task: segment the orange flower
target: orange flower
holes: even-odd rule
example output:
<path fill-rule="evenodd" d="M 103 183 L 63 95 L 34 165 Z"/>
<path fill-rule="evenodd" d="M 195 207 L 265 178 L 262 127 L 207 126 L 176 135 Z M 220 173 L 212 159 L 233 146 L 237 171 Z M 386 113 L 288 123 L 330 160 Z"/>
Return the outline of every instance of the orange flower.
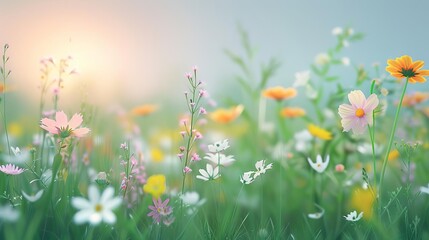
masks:
<path fill-rule="evenodd" d="M 264 91 L 263 92 L 263 96 L 274 99 L 278 101 L 295 97 L 297 94 L 297 93 L 296 89 L 292 88 L 286 88 L 279 86 L 275 87 L 269 88 Z"/>
<path fill-rule="evenodd" d="M 410 83 L 415 83 L 417 82 L 422 83 L 426 81 L 425 76 L 429 76 L 429 70 L 419 70 L 424 66 L 424 61 L 417 61 L 413 62 L 411 56 L 404 55 L 394 60 L 390 58 L 387 62 L 388 66 L 386 67 L 386 71 L 390 73 L 394 77 L 398 79 L 407 78 Z"/>
<path fill-rule="evenodd" d="M 306 111 L 304 109 L 296 107 L 286 107 L 282 109 L 280 113 L 281 115 L 282 116 L 286 118 L 294 118 L 301 117 L 306 115 Z"/>
<path fill-rule="evenodd" d="M 146 104 L 144 105 L 138 106 L 134 108 L 131 110 L 131 114 L 137 116 L 146 116 L 152 113 L 158 109 L 158 105 Z"/>
<path fill-rule="evenodd" d="M 244 108 L 243 105 L 238 105 L 229 109 L 225 109 L 221 108 L 216 110 L 211 113 L 210 114 L 210 118 L 214 121 L 218 123 L 223 123 L 225 124 L 231 122 L 237 118 L 242 112 Z"/>
<path fill-rule="evenodd" d="M 420 103 L 425 101 L 429 99 L 429 93 L 425 92 L 415 92 L 415 93 L 407 95 L 405 95 L 402 104 L 402 106 L 407 107 L 413 106 Z"/>

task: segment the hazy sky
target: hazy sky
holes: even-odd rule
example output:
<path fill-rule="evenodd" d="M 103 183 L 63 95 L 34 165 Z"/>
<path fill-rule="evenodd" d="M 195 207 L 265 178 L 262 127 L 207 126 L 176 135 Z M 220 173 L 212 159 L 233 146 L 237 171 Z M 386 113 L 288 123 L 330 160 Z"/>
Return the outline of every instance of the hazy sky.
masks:
<path fill-rule="evenodd" d="M 336 42 L 330 31 L 337 26 L 350 26 L 366 35 L 364 40 L 346 49 L 345 53 L 354 64 L 371 64 L 377 61 L 384 65 L 386 59 L 406 54 L 429 62 L 429 36 L 426 32 L 429 21 L 428 9 L 429 1 L 323 0 L 280 1 L 218 0 L 214 1 L 194 0 L 177 1 L 111 0 L 38 1 L 28 0 L 13 1 L 0 0 L 0 44 L 9 43 L 12 73 L 11 81 L 28 96 L 38 94 L 37 85 L 39 81 L 39 60 L 44 57 L 61 58 L 71 54 L 80 73 L 73 83 L 66 83 L 70 90 L 78 88 L 72 84 L 85 85 L 94 103 L 112 103 L 119 100 L 125 102 L 149 102 L 154 97 L 161 95 L 180 95 L 186 88 L 183 76 L 194 64 L 199 67 L 200 75 L 210 88 L 227 88 L 232 76 L 239 71 L 225 55 L 223 50 L 227 48 L 237 52 L 241 52 L 239 35 L 237 31 L 238 24 L 248 31 L 252 42 L 258 49 L 257 61 L 263 61 L 273 56 L 279 58 L 283 64 L 275 82 L 286 86 L 292 84 L 294 72 L 306 70 L 316 54 L 324 51 Z"/>

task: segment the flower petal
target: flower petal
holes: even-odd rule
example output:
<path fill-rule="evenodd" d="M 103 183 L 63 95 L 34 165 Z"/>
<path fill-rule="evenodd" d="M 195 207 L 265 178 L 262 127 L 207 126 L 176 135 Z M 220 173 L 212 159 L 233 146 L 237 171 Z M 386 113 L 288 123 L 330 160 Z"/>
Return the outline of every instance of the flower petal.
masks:
<path fill-rule="evenodd" d="M 72 131 L 72 134 L 77 137 L 82 137 L 89 133 L 90 131 L 90 129 L 88 128 L 78 128 L 80 129 L 76 129 Z"/>
<path fill-rule="evenodd" d="M 108 210 L 110 211 L 105 210 L 107 211 L 103 211 L 102 214 L 103 221 L 109 224 L 113 224 L 116 222 L 116 218 L 115 214 L 112 211 Z"/>
<path fill-rule="evenodd" d="M 371 94 L 366 101 L 363 107 L 365 114 L 369 114 L 367 113 L 371 112 L 378 106 L 379 102 L 377 95 L 373 94 Z"/>
<path fill-rule="evenodd" d="M 356 107 L 357 108 L 362 108 L 365 102 L 365 96 L 362 91 L 358 90 L 353 90 L 355 91 L 351 91 L 348 95 L 348 98 L 352 106 Z"/>
<path fill-rule="evenodd" d="M 66 128 L 68 124 L 67 117 L 67 115 L 62 111 L 58 111 L 60 112 L 56 112 L 56 126 L 60 128 Z"/>
<path fill-rule="evenodd" d="M 73 115 L 73 116 L 68 123 L 69 128 L 74 129 L 75 129 L 81 125 L 83 121 L 83 118 L 81 114 L 77 114 L 77 113 Z"/>

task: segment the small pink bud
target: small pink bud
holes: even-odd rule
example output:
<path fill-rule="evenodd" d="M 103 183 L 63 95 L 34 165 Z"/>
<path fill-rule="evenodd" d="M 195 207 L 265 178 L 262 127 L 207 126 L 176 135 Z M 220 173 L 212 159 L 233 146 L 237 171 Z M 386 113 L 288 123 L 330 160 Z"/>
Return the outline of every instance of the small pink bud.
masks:
<path fill-rule="evenodd" d="M 132 166 L 138 165 L 137 164 L 137 159 L 133 156 L 131 156 L 131 160 L 130 158 Z"/>
<path fill-rule="evenodd" d="M 338 164 L 335 166 L 335 170 L 338 172 L 343 172 L 345 168 L 343 164 Z"/>
<path fill-rule="evenodd" d="M 183 169 L 184 174 L 185 173 L 186 174 L 193 171 L 192 170 L 192 169 L 187 166 Z"/>
<path fill-rule="evenodd" d="M 183 153 L 180 153 L 176 155 L 179 157 L 177 158 L 182 159 L 184 155 Z"/>
<path fill-rule="evenodd" d="M 185 137 L 186 132 L 185 131 L 181 131 L 180 133 L 183 138 Z"/>
<path fill-rule="evenodd" d="M 200 132 L 196 132 L 195 137 L 195 139 L 202 139 L 203 137 L 203 136 Z"/>
<path fill-rule="evenodd" d="M 188 80 L 189 79 L 193 76 L 189 73 L 186 73 L 185 76 Z"/>
<path fill-rule="evenodd" d="M 191 161 L 197 161 L 201 160 L 200 156 L 196 153 L 193 153 L 191 157 Z"/>
<path fill-rule="evenodd" d="M 199 113 L 202 114 L 207 114 L 207 112 L 205 108 L 201 107 L 200 108 Z"/>
<path fill-rule="evenodd" d="M 186 147 L 180 146 L 179 148 L 180 152 L 184 152 L 185 148 Z"/>

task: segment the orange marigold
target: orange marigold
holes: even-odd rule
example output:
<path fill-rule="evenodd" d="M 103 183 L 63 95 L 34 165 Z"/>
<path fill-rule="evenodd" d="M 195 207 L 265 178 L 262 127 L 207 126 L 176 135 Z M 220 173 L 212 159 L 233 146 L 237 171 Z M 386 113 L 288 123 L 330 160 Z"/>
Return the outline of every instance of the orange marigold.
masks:
<path fill-rule="evenodd" d="M 269 88 L 264 91 L 263 92 L 263 96 L 274 99 L 278 101 L 279 101 L 295 97 L 297 94 L 297 93 L 296 89 L 292 88 L 286 88 L 279 86 L 275 87 Z"/>
<path fill-rule="evenodd" d="M 304 109 L 297 107 L 286 107 L 282 109 L 280 113 L 281 115 L 282 116 L 286 118 L 294 118 L 301 117 L 306 115 L 306 111 Z"/>
<path fill-rule="evenodd" d="M 144 105 L 138 106 L 134 108 L 131 110 L 131 114 L 137 116 L 146 116 L 152 113 L 158 109 L 158 105 L 146 104 Z"/>
<path fill-rule="evenodd" d="M 417 60 L 413 62 L 411 56 L 404 55 L 394 60 L 390 58 L 387 62 L 388 66 L 386 67 L 386 71 L 390 73 L 394 77 L 398 79 L 407 78 L 410 83 L 415 83 L 417 82 L 422 83 L 426 81 L 425 76 L 429 76 L 429 70 L 419 70 L 424 66 L 424 61 Z"/>
<path fill-rule="evenodd" d="M 405 95 L 403 100 L 402 102 L 402 106 L 406 107 L 410 107 L 423 102 L 429 99 L 429 93 L 427 92 L 415 92 L 415 93 L 407 95 Z"/>
<path fill-rule="evenodd" d="M 211 115 L 209 115 L 212 120 L 218 123 L 222 123 L 225 124 L 231 122 L 237 118 L 242 112 L 244 108 L 243 105 L 238 105 L 229 109 L 225 109 L 221 108 L 214 111 L 209 114 Z"/>

